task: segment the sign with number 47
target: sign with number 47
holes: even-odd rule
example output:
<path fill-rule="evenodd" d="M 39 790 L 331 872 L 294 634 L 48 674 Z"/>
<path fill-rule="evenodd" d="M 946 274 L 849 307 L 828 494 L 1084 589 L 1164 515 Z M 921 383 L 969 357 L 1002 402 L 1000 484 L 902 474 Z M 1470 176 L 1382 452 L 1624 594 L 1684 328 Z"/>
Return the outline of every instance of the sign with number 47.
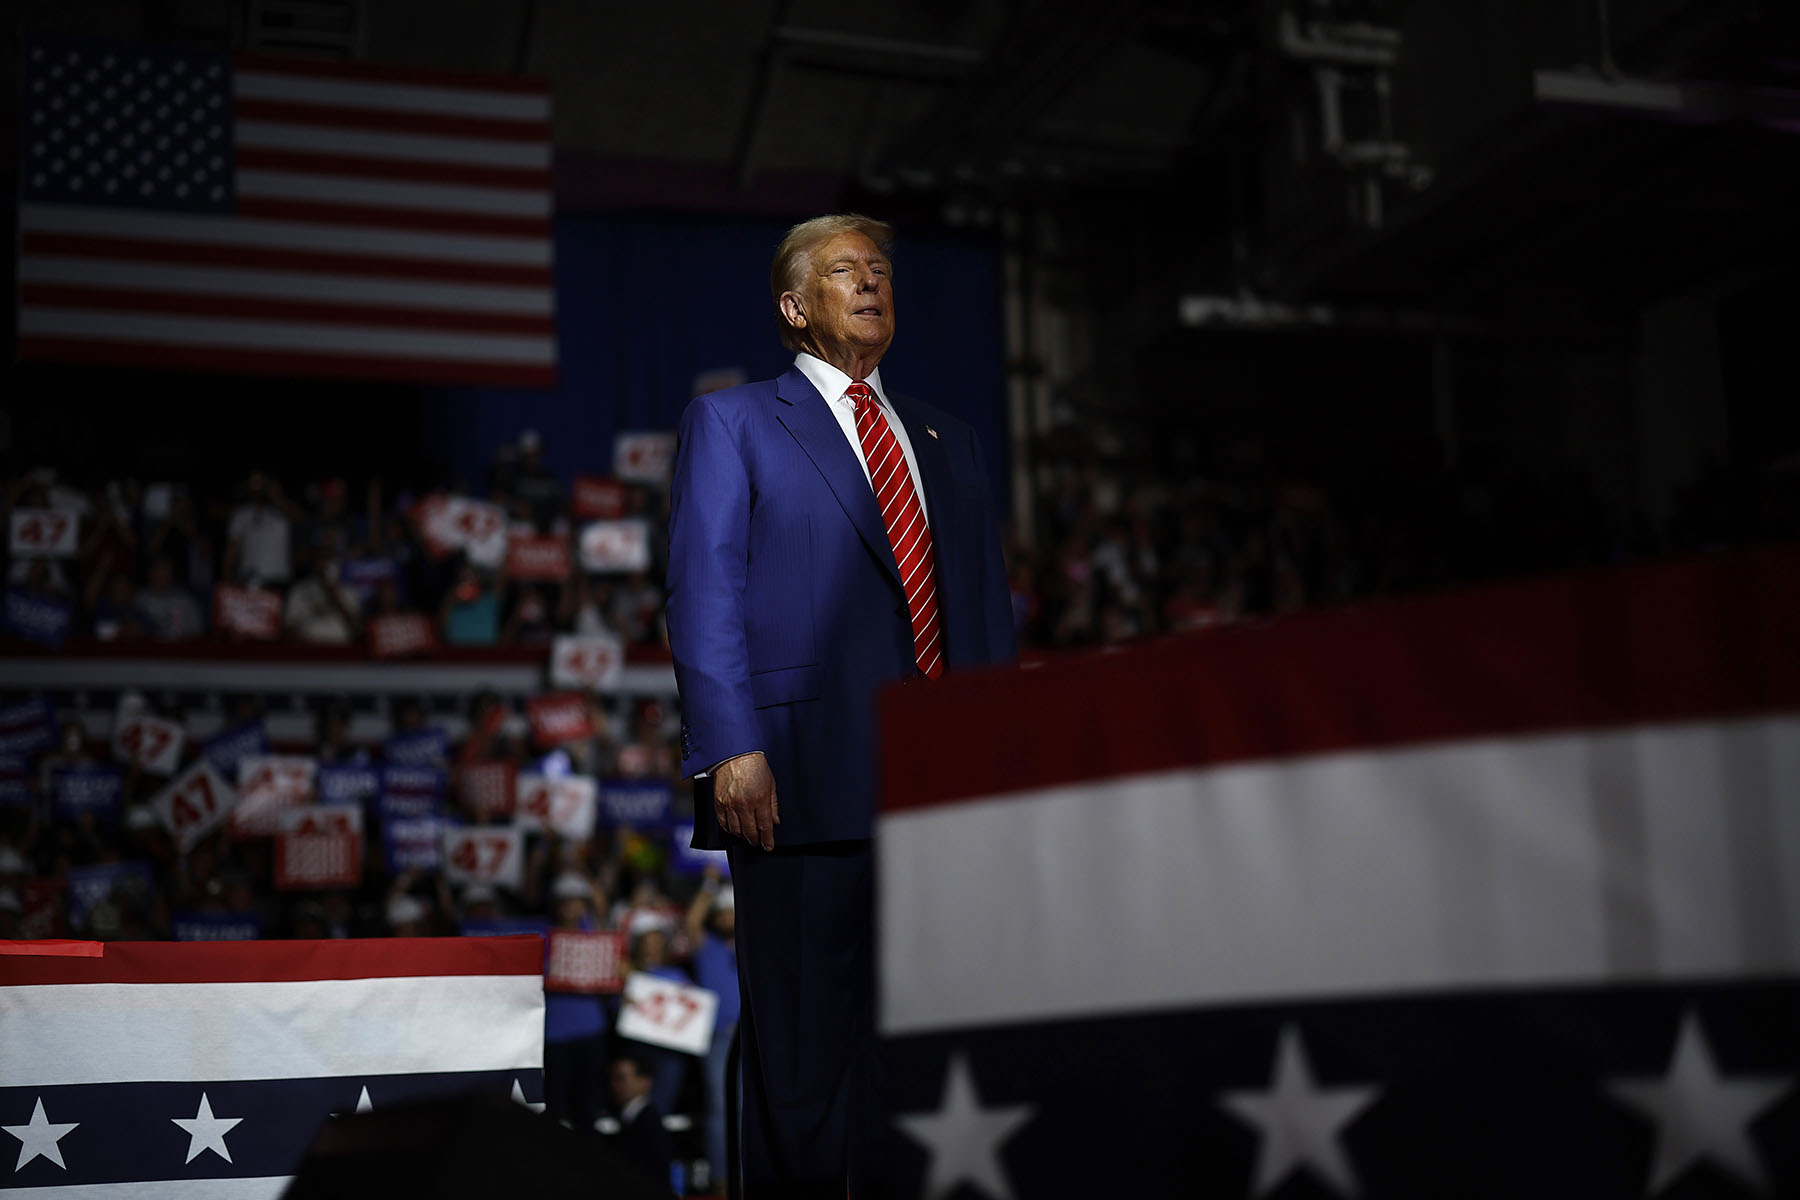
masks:
<path fill-rule="evenodd" d="M 180 724 L 144 713 L 124 716 L 116 721 L 113 742 L 113 753 L 119 760 L 153 774 L 168 776 L 174 773 L 179 764 L 185 741 L 185 730 Z"/>
<path fill-rule="evenodd" d="M 19 508 L 12 511 L 10 529 L 10 550 L 15 557 L 75 557 L 78 552 L 78 520 L 75 514 L 62 510 L 38 508 Z"/>
<path fill-rule="evenodd" d="M 627 977 L 617 1030 L 620 1036 L 698 1056 L 706 1054 L 710 1046 L 718 1005 L 718 995 L 709 990 L 678 983 L 635 971 Z"/>
<path fill-rule="evenodd" d="M 482 827 L 463 828 L 454 827 L 443 830 L 444 873 L 449 882 L 455 885 L 479 883 L 518 889 L 523 885 L 524 865 L 523 832 L 512 828 Z"/>

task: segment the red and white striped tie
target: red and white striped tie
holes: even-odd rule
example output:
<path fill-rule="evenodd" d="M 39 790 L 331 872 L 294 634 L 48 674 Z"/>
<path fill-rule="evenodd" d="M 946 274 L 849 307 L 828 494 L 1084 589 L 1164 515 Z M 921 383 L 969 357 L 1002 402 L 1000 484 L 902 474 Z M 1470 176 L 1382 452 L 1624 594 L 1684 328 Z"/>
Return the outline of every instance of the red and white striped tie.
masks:
<path fill-rule="evenodd" d="M 904 587 L 911 616 L 916 663 L 923 674 L 936 680 L 943 673 L 938 610 L 935 589 L 935 564 L 932 541 L 904 454 L 870 386 L 857 380 L 845 392 L 855 402 L 857 429 L 873 487 Z"/>

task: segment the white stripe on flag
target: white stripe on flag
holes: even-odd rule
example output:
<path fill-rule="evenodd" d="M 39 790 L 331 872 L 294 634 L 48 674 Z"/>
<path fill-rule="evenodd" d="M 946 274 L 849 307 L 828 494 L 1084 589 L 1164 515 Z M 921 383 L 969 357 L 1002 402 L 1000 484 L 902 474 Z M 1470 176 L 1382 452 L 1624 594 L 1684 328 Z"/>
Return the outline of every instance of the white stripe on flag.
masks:
<path fill-rule="evenodd" d="M 882 1029 L 894 1033 L 1186 1007 L 1441 989 L 1586 985 L 1765 974 L 1800 970 L 1800 715 L 1450 744 L 1140 775 L 901 812 L 882 818 L 879 836 Z"/>
<path fill-rule="evenodd" d="M 0 988 L 0 1058 L 7 1087 L 183 1080 L 218 1081 L 541 1068 L 543 980 L 535 975 L 398 977 L 286 982 L 29 985 Z"/>
<path fill-rule="evenodd" d="M 276 198 L 384 208 L 527 217 L 549 217 L 551 210 L 549 193 L 544 190 L 357 179 L 326 174 L 245 168 L 236 172 L 236 188 L 239 196 Z"/>
<path fill-rule="evenodd" d="M 86 338 L 176 346 L 220 347 L 245 350 L 325 353 L 538 365 L 554 364 L 554 336 L 523 336 L 232 319 L 217 317 L 162 316 L 119 311 L 39 307 L 22 309 L 19 319 L 20 336 Z"/>
<path fill-rule="evenodd" d="M 502 313 L 512 315 L 551 315 L 552 299 L 548 289 L 492 285 L 402 281 L 370 277 L 274 271 L 228 267 L 195 267 L 46 255 L 22 257 L 19 269 L 21 282 L 58 284 L 191 295 L 233 296 L 359 304 L 442 311 Z"/>
<path fill-rule="evenodd" d="M 64 233 L 128 240 L 257 247 L 430 260 L 445 260 L 526 266 L 549 266 L 552 246 L 548 238 L 460 235 L 343 227 L 302 222 L 240 218 L 222 220 L 215 216 L 141 212 L 67 206 L 26 204 L 19 210 L 22 233 Z"/>
<path fill-rule="evenodd" d="M 14 1194 L 34 1200 L 277 1200 L 292 1181 L 291 1177 L 262 1177 L 141 1181 L 39 1186 L 19 1190 Z"/>
<path fill-rule="evenodd" d="M 546 169 L 551 162 L 548 143 L 367 131 L 243 119 L 235 124 L 238 146 L 291 150 L 338 156 L 479 165 L 525 169 Z"/>
<path fill-rule="evenodd" d="M 549 114 L 549 95 L 528 95 L 398 83 L 324 79 L 309 75 L 294 75 L 242 67 L 234 73 L 234 94 L 245 98 L 398 112 L 409 112 L 523 121 L 546 120 Z"/>

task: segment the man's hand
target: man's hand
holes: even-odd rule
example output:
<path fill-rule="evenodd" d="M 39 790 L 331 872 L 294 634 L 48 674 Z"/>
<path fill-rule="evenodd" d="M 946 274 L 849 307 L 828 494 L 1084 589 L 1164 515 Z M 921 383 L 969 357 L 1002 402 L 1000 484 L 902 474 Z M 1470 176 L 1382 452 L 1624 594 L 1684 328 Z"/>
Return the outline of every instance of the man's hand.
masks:
<path fill-rule="evenodd" d="M 729 833 L 767 851 L 774 849 L 774 826 L 780 823 L 775 783 L 762 752 L 754 752 L 723 762 L 713 771 L 715 812 L 719 825 Z"/>

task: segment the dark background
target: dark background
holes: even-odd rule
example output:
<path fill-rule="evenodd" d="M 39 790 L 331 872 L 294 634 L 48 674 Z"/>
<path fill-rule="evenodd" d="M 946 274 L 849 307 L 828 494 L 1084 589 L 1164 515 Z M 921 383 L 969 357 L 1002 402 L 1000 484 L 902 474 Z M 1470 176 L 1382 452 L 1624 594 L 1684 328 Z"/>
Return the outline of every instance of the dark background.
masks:
<path fill-rule="evenodd" d="M 1070 470 L 1104 488 L 1191 473 L 1237 455 L 1367 504 L 1425 504 L 1402 484 L 1497 492 L 1555 482 L 1604 514 L 1609 555 L 1791 531 L 1800 424 L 1783 346 L 1795 315 L 1799 22 L 1791 6 L 1720 0 L 1211 3 L 937 0 L 851 8 L 809 0 L 623 7 L 562 0 L 369 0 L 286 18 L 233 0 L 24 3 L 5 60 L 14 74 L 20 30 L 138 38 L 439 68 L 549 76 L 554 96 L 562 382 L 553 393 L 284 382 L 41 366 L 14 369 L 0 451 L 12 466 L 79 455 L 99 474 L 120 470 L 242 473 L 241 434 L 274 411 L 303 414 L 259 453 L 276 472 L 309 470 L 325 456 L 346 475 L 475 475 L 497 439 L 539 427 L 550 467 L 566 473 L 620 429 L 671 425 L 698 371 L 739 366 L 757 378 L 782 364 L 763 299 L 768 248 L 789 221 L 831 208 L 860 207 L 900 226 L 902 325 L 888 374 L 894 385 L 975 419 L 1028 537 L 1046 533 L 1045 505 Z M 1619 82 L 1690 87 L 1674 112 L 1625 104 Z M 1588 82 L 1580 99 L 1548 99 L 1533 82 L 1543 70 Z M 1374 44 L 1390 61 L 1353 62 Z"/>

